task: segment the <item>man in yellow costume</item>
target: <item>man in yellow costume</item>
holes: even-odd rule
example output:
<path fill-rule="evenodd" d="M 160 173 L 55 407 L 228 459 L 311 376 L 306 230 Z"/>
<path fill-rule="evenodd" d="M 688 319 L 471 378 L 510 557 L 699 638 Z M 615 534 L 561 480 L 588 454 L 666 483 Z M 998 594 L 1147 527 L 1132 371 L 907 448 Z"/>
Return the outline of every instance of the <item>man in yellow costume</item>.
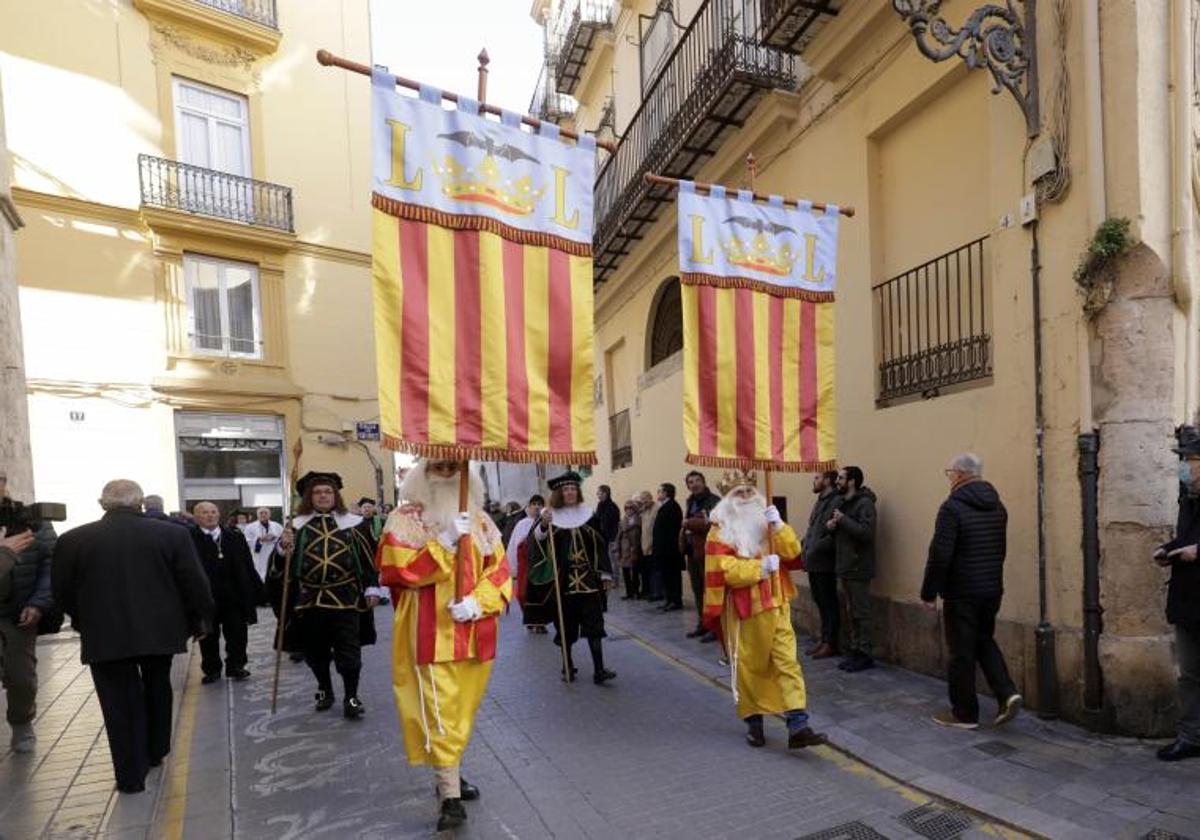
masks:
<path fill-rule="evenodd" d="M 723 642 L 731 668 L 731 683 L 738 714 L 747 724 L 746 740 L 753 748 L 765 745 L 763 715 L 783 713 L 786 717 L 790 748 L 802 748 L 826 743 L 825 737 L 813 731 L 808 722 L 805 684 L 796 653 L 796 640 L 791 622 L 790 602 L 797 592 L 787 572 L 802 568 L 800 544 L 794 531 L 756 490 L 754 475 L 739 472 L 727 475 L 727 494 L 709 515 L 713 523 L 706 540 L 704 624 Z"/>
<path fill-rule="evenodd" d="M 478 799 L 481 792 L 461 778 L 460 765 L 490 674 L 497 646 L 499 616 L 511 597 L 512 586 L 501 535 L 491 518 L 482 512 L 483 484 L 473 470 L 468 511 L 459 511 L 459 465 L 457 461 L 421 460 L 410 470 L 399 490 L 403 504 L 388 517 L 376 558 L 381 584 L 390 588 L 395 609 L 393 640 L 393 682 L 409 764 L 433 766 L 440 803 L 439 831 L 460 826 L 467 818 L 462 802 Z M 469 547 L 462 552 L 461 567 L 456 563 L 457 545 L 463 536 L 469 536 Z M 456 598 L 456 567 L 461 577 Z"/>

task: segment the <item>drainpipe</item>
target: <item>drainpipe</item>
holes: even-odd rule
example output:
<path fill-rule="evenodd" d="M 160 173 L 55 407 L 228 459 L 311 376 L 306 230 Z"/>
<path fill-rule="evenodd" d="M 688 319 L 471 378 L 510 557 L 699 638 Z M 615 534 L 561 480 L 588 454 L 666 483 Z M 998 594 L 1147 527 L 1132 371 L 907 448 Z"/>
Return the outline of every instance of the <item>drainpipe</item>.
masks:
<path fill-rule="evenodd" d="M 1045 527 L 1045 484 L 1043 370 L 1043 349 L 1040 286 L 1039 222 L 1035 219 L 1030 225 L 1032 242 L 1031 249 L 1031 277 L 1034 330 L 1036 474 L 1038 562 L 1039 620 L 1035 633 L 1038 694 L 1038 716 L 1044 719 L 1054 719 L 1058 713 L 1058 686 L 1055 649 L 1055 630 L 1048 620 L 1046 538 Z"/>
<path fill-rule="evenodd" d="M 1193 258 L 1195 245 L 1193 224 L 1194 200 L 1192 192 L 1192 117 L 1193 79 L 1191 35 L 1191 0 L 1173 0 L 1171 12 L 1172 118 L 1172 252 L 1174 293 L 1177 303 L 1186 313 L 1184 425 L 1196 424 L 1200 399 L 1200 327 L 1197 316 L 1198 303 L 1193 292 L 1194 275 Z"/>
<path fill-rule="evenodd" d="M 1082 521 L 1083 599 L 1083 667 L 1084 681 L 1083 704 L 1084 714 L 1092 729 L 1105 729 L 1103 677 L 1099 655 L 1100 637 L 1103 629 L 1100 596 L 1098 493 L 1100 437 L 1093 417 L 1090 347 L 1090 332 L 1086 319 L 1081 318 L 1077 327 L 1079 392 L 1078 474 L 1080 485 Z M 1090 234 L 1107 218 L 1102 88 L 1101 45 L 1099 26 L 1099 0 L 1083 0 L 1082 16 L 1084 89 Z"/>

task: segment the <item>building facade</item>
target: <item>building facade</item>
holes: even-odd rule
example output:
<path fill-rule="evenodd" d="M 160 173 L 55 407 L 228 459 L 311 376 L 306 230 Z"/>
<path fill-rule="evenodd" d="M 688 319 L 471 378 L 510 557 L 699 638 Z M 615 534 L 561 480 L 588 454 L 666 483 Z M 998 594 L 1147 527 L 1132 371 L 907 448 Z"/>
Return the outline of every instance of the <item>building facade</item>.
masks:
<path fill-rule="evenodd" d="M 546 118 L 622 139 L 617 153 L 600 164 L 596 195 L 596 412 L 602 479 L 620 499 L 684 475 L 680 301 L 672 192 L 645 183 L 645 172 L 745 186 L 747 154 L 756 157 L 757 191 L 853 206 L 857 213 L 842 223 L 836 322 L 836 407 L 839 462 L 861 466 L 879 499 L 879 574 L 873 584 L 880 645 L 888 659 L 928 673 L 942 674 L 944 652 L 936 620 L 919 609 L 919 588 L 936 509 L 948 491 L 942 469 L 958 451 L 976 451 L 1010 511 L 1009 548 L 999 638 L 1026 696 L 1041 711 L 1127 732 L 1165 733 L 1176 715 L 1171 639 L 1163 617 L 1165 575 L 1149 558 L 1173 527 L 1178 487 L 1171 448 L 1177 426 L 1195 424 L 1199 386 L 1195 271 L 1194 4 L 1192 0 L 1058 1 L 985 5 L 974 0 L 921 3 L 875 0 L 538 0 L 531 11 L 547 32 L 546 70 L 532 104 Z M 794 523 L 805 523 L 811 500 L 808 476 L 779 476 L 774 484 Z M 1076 271 L 1092 244 L 1119 240 L 1121 218 L 1130 220 L 1128 248 Z M 930 8 L 949 25 L 945 45 L 921 14 Z M 801 597 L 799 619 L 812 624 L 812 609 Z"/>
<path fill-rule="evenodd" d="M 17 269 L 22 307 L 34 468 L 40 497 L 67 502 L 70 526 L 94 519 L 99 488 L 110 478 L 132 477 L 176 510 L 210 498 L 226 510 L 264 506 L 286 512 L 295 475 L 311 469 L 333 469 L 344 475 L 347 497 L 393 495 L 393 459 L 369 438 L 378 416 L 371 315 L 368 82 L 314 62 L 318 47 L 357 57 L 370 55 L 367 0 L 317 4 L 274 0 L 127 0 L 99 5 L 52 0 L 41 4 L 8 4 L 0 34 L 0 58 L 16 206 L 25 220 Z"/>

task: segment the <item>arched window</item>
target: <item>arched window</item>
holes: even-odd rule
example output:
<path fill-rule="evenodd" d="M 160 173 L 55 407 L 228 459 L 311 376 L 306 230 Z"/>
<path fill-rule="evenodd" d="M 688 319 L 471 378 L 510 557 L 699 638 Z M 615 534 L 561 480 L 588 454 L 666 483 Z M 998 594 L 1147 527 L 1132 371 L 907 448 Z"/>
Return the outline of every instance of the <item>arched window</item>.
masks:
<path fill-rule="evenodd" d="M 670 277 L 660 287 L 651 308 L 647 349 L 647 369 L 651 368 L 683 349 L 683 332 L 681 290 L 679 277 Z"/>

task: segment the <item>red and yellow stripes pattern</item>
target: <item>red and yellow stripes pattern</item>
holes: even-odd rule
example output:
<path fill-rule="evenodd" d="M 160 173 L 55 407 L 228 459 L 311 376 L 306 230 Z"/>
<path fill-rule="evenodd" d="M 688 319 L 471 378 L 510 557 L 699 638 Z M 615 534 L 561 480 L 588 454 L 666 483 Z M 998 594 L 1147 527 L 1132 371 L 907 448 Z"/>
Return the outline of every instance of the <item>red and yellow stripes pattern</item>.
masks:
<path fill-rule="evenodd" d="M 713 467 L 808 472 L 833 468 L 836 456 L 834 386 L 834 302 L 771 295 L 751 288 L 719 287 L 705 283 L 698 275 L 684 275 L 682 293 L 684 332 L 684 431 L 689 463 Z"/>
<path fill-rule="evenodd" d="M 773 532 L 771 550 L 780 556 L 780 569 L 764 578 L 761 574 L 761 561 L 765 551 L 754 557 L 740 557 L 735 548 L 722 539 L 719 527 L 713 526 L 709 531 L 705 548 L 705 586 L 702 617 L 704 625 L 718 634 L 727 596 L 739 619 L 746 620 L 765 611 L 787 605 L 798 593 L 788 572 L 803 570 L 801 545 L 795 531 L 785 523 Z"/>
<path fill-rule="evenodd" d="M 595 464 L 592 395 L 593 305 L 591 258 L 553 248 L 515 243 L 487 230 L 452 229 L 410 218 L 401 218 L 374 207 L 373 216 L 375 327 L 382 435 L 385 445 L 431 457 L 581 464 Z"/>

